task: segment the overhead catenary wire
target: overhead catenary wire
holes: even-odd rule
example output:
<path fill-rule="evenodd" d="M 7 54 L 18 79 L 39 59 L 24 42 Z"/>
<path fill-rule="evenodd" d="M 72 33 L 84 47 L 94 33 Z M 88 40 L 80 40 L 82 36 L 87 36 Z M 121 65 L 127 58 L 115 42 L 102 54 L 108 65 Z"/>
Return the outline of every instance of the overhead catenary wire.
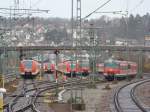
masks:
<path fill-rule="evenodd" d="M 38 5 L 42 0 L 38 0 L 30 7 L 32 8 Z"/>
<path fill-rule="evenodd" d="M 136 9 L 141 6 L 144 2 L 146 0 L 140 0 L 136 6 L 132 9 L 131 10 L 130 12 L 134 11 Z"/>
<path fill-rule="evenodd" d="M 97 3 L 101 2 L 103 0 L 98 0 Z"/>
<path fill-rule="evenodd" d="M 21 3 L 21 0 L 14 0 L 14 6 L 10 8 L 5 8 L 1 7 L 0 10 L 1 12 L 0 13 L 6 16 L 9 16 L 10 14 L 10 12 L 7 12 L 11 10 L 11 13 L 13 11 L 14 12 L 14 16 L 19 16 L 17 17 L 26 16 L 24 15 L 30 16 L 34 13 L 43 13 L 41 12 L 49 13 L 50 10 L 43 10 L 38 8 L 36 9 L 32 9 L 31 6 L 31 0 L 30 1 L 29 8 L 26 6 L 24 6 L 28 4 L 24 1 L 26 0 L 23 0 Z"/>
<path fill-rule="evenodd" d="M 84 20 L 89 17 L 100 9 L 109 3 L 111 0 L 107 0 L 106 2 L 97 8 L 89 14 L 83 18 L 81 19 Z"/>
<path fill-rule="evenodd" d="M 122 12 L 124 11 L 109 11 L 105 12 L 94 12 L 97 13 L 106 13 L 117 14 L 125 16 L 127 15 L 128 11 Z"/>
<path fill-rule="evenodd" d="M 8 8 L 0 8 L 0 10 L 15 10 L 28 11 L 39 11 L 43 12 L 41 11 L 46 12 L 47 12 L 48 14 L 49 10 L 35 9 L 27 9 L 29 8 L 22 9 L 10 8 L 12 9 Z"/>

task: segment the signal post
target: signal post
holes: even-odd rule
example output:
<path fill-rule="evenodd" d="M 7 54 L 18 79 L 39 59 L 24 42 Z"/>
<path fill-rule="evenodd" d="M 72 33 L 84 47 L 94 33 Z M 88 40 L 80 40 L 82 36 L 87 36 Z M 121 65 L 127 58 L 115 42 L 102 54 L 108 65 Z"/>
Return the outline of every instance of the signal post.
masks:
<path fill-rule="evenodd" d="M 3 112 L 3 108 L 4 102 L 3 103 L 4 98 L 3 100 L 3 94 L 6 93 L 6 89 L 4 88 L 0 88 L 0 112 Z"/>
<path fill-rule="evenodd" d="M 60 52 L 57 48 L 54 52 L 55 56 L 56 54 L 55 66 L 56 64 L 55 71 L 55 79 L 57 84 L 56 91 L 56 96 L 58 96 L 58 71 L 57 73 L 58 66 L 57 68 L 58 60 L 58 55 Z"/>

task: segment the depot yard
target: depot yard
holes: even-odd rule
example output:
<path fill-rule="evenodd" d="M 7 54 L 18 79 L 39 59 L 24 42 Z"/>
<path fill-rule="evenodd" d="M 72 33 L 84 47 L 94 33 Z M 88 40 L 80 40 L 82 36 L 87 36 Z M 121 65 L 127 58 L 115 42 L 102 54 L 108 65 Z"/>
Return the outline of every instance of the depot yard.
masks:
<path fill-rule="evenodd" d="M 96 88 L 84 88 L 83 91 L 83 97 L 86 107 L 86 109 L 81 111 L 74 111 L 77 112 L 110 112 L 110 106 L 112 94 L 115 89 L 120 86 L 128 82 L 126 81 L 120 81 L 116 83 L 115 84 L 112 80 L 112 82 L 98 83 L 96 86 Z M 72 91 L 66 91 L 63 96 L 65 102 L 67 102 L 70 96 L 71 92 Z M 76 92 L 79 97 L 81 94 L 81 93 L 80 89 L 74 90 L 73 89 L 74 96 Z"/>

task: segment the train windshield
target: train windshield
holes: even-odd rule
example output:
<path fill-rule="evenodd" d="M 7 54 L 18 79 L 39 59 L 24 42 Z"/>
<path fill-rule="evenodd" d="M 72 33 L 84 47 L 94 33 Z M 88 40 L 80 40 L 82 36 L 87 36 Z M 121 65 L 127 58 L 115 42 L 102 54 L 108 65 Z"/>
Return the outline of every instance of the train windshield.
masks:
<path fill-rule="evenodd" d="M 117 63 L 105 63 L 104 67 L 105 65 L 105 67 L 118 68 L 118 67 Z"/>
<path fill-rule="evenodd" d="M 89 63 L 81 63 L 81 66 L 84 67 L 89 67 Z"/>
<path fill-rule="evenodd" d="M 89 67 L 89 62 L 87 61 L 80 61 L 80 66 L 85 67 Z"/>
<path fill-rule="evenodd" d="M 26 60 L 28 61 L 24 61 L 24 64 L 27 69 L 31 69 L 32 67 L 32 61 L 30 60 Z"/>

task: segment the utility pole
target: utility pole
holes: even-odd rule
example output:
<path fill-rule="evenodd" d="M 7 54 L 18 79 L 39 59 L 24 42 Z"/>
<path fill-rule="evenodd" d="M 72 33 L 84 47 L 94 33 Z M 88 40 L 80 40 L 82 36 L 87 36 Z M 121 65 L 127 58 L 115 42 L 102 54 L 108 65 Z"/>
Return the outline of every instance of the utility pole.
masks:
<path fill-rule="evenodd" d="M 2 77 L 3 83 L 3 89 L 4 87 L 5 82 L 4 79 L 5 81 L 6 69 L 7 71 L 6 62 L 6 57 L 7 59 L 6 55 L 6 51 L 5 47 L 6 47 L 4 42 L 4 53 L 3 66 L 3 73 Z"/>
<path fill-rule="evenodd" d="M 81 0 L 77 0 L 77 4 L 76 11 L 77 15 L 76 13 L 76 41 L 75 39 L 76 43 L 76 47 L 77 47 L 81 45 L 82 44 L 81 39 Z M 81 50 L 76 48 L 76 65 L 77 63 L 78 57 L 79 51 L 79 50 Z M 78 69 L 77 67 L 76 69 Z M 81 53 L 80 54 L 81 56 Z"/>
<path fill-rule="evenodd" d="M 80 43 L 81 35 L 81 0 L 77 0 L 77 5 L 76 9 L 77 13 L 76 20 L 76 47 L 78 44 L 77 45 L 78 40 L 77 42 L 78 39 Z"/>
<path fill-rule="evenodd" d="M 137 78 L 141 78 L 142 77 L 143 69 L 143 51 L 139 51 L 138 62 L 138 71 Z"/>
<path fill-rule="evenodd" d="M 2 34 L 0 36 L 1 44 L 3 48 L 3 49 L 0 55 L 1 61 L 2 62 L 0 67 L 1 67 L 2 72 L 1 70 L 2 75 L 1 73 L 2 85 L 4 89 L 4 77 L 6 73 L 7 69 L 6 63 L 7 59 L 6 54 L 7 54 L 6 49 L 7 44 L 5 42 L 4 38 L 4 34 L 6 30 L 7 29 L 0 29 L 2 30 Z"/>
<path fill-rule="evenodd" d="M 74 29 L 73 31 L 74 22 L 73 18 L 74 14 L 74 9 L 73 11 L 74 7 L 74 0 L 72 0 L 71 5 L 71 37 L 73 41 L 73 37 Z M 71 82 L 71 91 L 70 95 L 71 99 L 70 97 L 71 106 L 71 110 L 70 108 L 71 112 L 73 111 L 73 104 L 72 106 L 73 100 L 73 89 L 72 91 L 73 88 L 72 81 Z M 72 71 L 71 73 L 71 80 L 72 80 L 73 76 L 72 75 Z M 73 54 L 72 53 L 72 55 L 73 55 Z"/>
<path fill-rule="evenodd" d="M 55 76 L 57 85 L 56 90 L 56 96 L 58 96 L 58 71 L 57 73 L 58 65 L 58 54 L 60 53 L 59 50 L 56 49 L 54 52 L 55 56 L 56 54 L 55 66 L 56 64 L 55 71 Z"/>
<path fill-rule="evenodd" d="M 95 34 L 93 26 L 93 24 L 90 24 L 89 34 L 90 38 L 90 46 L 92 47 L 90 51 L 90 62 L 89 60 L 90 64 L 90 68 L 92 72 L 93 78 L 93 82 L 94 80 L 94 75 L 96 71 L 96 59 L 95 46 Z"/>
<path fill-rule="evenodd" d="M 82 39 L 81 34 L 81 10 L 82 12 L 81 7 L 81 0 L 77 0 L 76 11 L 77 15 L 76 13 L 76 47 L 83 45 L 82 44 L 82 40 L 81 37 Z M 82 54 L 80 51 L 80 48 L 76 49 L 76 65 L 78 65 L 78 61 L 80 65 L 78 66 L 80 67 L 76 66 L 76 70 L 77 70 L 81 76 L 81 83 L 82 81 L 82 72 L 78 71 L 80 69 L 79 67 L 83 68 L 82 67 L 82 56 L 81 58 Z M 78 97 L 80 100 L 81 102 L 83 99 L 83 91 L 81 87 L 81 93 L 79 97 Z M 77 98 L 77 92 L 76 94 L 76 98 Z M 74 99 L 76 100 L 78 99 Z"/>
<path fill-rule="evenodd" d="M 75 57 L 76 64 L 77 66 L 78 61 L 77 63 L 78 59 L 78 53 L 80 49 L 79 47 L 78 49 L 78 45 L 81 45 L 81 0 L 76 0 L 76 24 L 75 22 L 76 27 L 74 28 L 76 28 L 76 32 L 75 45 L 76 46 Z M 73 37 L 74 22 L 73 20 L 74 12 L 74 0 L 72 0 L 71 7 L 72 5 L 71 10 L 71 26 L 72 30 L 71 35 L 73 40 L 74 40 Z M 72 108 L 73 104 L 73 93 L 72 88 L 73 86 L 71 81 L 71 111 L 73 111 L 73 106 Z M 71 80 L 73 77 L 72 70 L 71 73 Z M 81 91 L 81 95 L 80 99 L 82 99 L 82 88 Z M 76 66 L 76 70 L 78 71 L 80 69 Z M 72 60 L 71 63 L 72 64 L 73 64 Z M 75 100 L 76 102 L 76 99 Z"/>
<path fill-rule="evenodd" d="M 15 10 L 14 11 L 14 18 L 18 12 L 19 14 L 19 6 L 20 0 L 14 0 L 14 9 L 17 9 Z"/>
<path fill-rule="evenodd" d="M 128 11 L 125 12 L 127 12 L 125 16 L 125 20 L 126 28 L 126 39 L 128 37 Z M 127 59 L 126 60 L 128 65 L 129 65 L 128 61 L 130 61 L 129 58 L 129 52 L 128 45 L 128 41 L 126 40 L 126 48 L 127 46 L 126 55 Z M 129 75 L 128 77 L 129 73 L 128 72 L 130 71 L 127 71 L 127 78 L 129 81 Z M 127 69 L 129 69 L 128 67 Z"/>

